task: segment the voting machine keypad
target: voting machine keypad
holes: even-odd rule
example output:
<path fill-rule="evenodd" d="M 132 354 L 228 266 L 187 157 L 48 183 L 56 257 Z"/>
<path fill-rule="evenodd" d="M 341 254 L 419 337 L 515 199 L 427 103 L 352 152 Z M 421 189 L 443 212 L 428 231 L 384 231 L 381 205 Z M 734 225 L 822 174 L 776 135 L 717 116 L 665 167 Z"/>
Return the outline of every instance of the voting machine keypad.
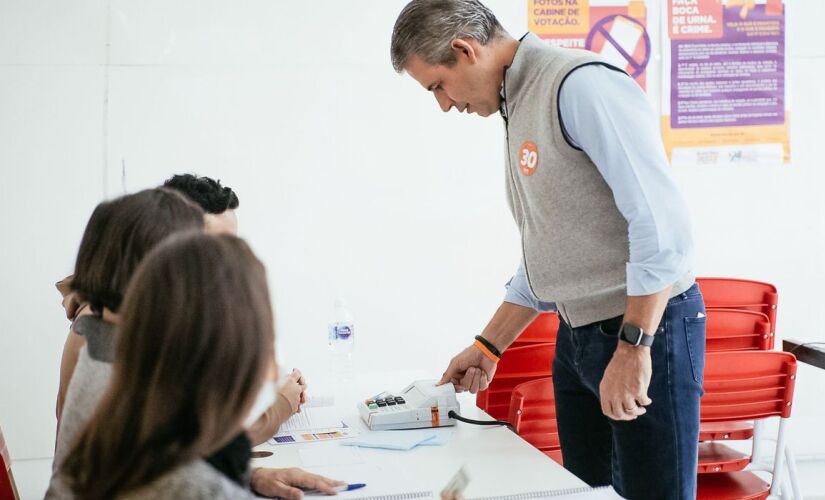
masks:
<path fill-rule="evenodd" d="M 405 409 L 406 402 L 403 397 L 388 395 L 388 396 L 376 399 L 369 399 L 365 401 L 366 404 L 370 410 L 389 411 L 395 409 Z"/>

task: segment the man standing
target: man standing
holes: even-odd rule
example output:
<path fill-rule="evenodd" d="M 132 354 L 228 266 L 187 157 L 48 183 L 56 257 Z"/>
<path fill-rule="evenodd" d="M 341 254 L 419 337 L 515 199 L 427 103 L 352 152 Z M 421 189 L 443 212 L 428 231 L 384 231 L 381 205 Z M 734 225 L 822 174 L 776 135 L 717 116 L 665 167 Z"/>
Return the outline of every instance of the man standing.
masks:
<path fill-rule="evenodd" d="M 459 390 L 483 391 L 493 377 L 499 356 L 540 311 L 557 309 L 562 319 L 553 366 L 556 408 L 564 466 L 592 486 L 610 484 L 626 498 L 695 498 L 700 399 L 704 362 L 704 304 L 692 273 L 693 244 L 686 206 L 669 172 L 659 133 L 658 121 L 641 90 L 629 76 L 589 52 L 552 48 L 530 33 L 517 41 L 506 33 L 491 11 L 476 0 L 412 0 L 399 15 L 392 34 L 391 52 L 394 69 L 405 71 L 432 93 L 444 113 L 453 109 L 486 117 L 499 111 L 504 120 L 507 154 L 507 185 L 510 208 L 522 236 L 523 259 L 509 284 L 502 304 L 473 344 L 452 359 L 440 382 L 453 382 Z"/>

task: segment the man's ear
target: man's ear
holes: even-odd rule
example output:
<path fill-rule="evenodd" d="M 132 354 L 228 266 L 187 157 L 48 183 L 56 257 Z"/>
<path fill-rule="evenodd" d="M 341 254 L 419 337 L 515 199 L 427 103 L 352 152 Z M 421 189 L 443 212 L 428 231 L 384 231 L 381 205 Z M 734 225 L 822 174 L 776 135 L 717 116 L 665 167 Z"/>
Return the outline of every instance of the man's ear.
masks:
<path fill-rule="evenodd" d="M 471 64 L 477 63 L 478 59 L 478 50 L 479 46 L 478 43 L 471 39 L 454 39 L 451 43 L 451 47 L 455 55 L 457 61 L 464 61 Z"/>

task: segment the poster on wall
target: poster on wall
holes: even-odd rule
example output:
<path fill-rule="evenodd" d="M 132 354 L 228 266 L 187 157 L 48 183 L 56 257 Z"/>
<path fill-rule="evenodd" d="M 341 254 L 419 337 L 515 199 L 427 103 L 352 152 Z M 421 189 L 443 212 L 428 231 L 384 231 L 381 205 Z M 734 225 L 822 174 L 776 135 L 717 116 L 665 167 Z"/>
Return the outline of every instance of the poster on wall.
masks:
<path fill-rule="evenodd" d="M 644 0 L 527 0 L 528 8 L 528 30 L 555 46 L 586 49 L 598 53 L 609 62 L 623 69 L 635 79 L 642 88 L 646 88 L 646 70 L 651 56 L 651 40 L 647 30 L 647 10 Z"/>
<path fill-rule="evenodd" d="M 785 7 L 783 0 L 667 0 L 667 10 L 663 9 L 662 122 L 663 138 L 668 156 L 673 166 L 718 165 L 781 165 L 789 162 L 789 114 L 786 96 Z"/>

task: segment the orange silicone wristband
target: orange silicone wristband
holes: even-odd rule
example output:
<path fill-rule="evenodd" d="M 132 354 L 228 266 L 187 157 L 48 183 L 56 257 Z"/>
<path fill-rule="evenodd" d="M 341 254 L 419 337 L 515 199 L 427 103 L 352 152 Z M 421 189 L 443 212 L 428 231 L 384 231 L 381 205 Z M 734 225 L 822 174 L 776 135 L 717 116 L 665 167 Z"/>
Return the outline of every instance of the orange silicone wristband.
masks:
<path fill-rule="evenodd" d="M 481 350 L 484 355 L 489 359 L 495 363 L 499 362 L 499 358 L 494 354 L 483 344 L 479 341 L 475 339 L 474 345 Z"/>

